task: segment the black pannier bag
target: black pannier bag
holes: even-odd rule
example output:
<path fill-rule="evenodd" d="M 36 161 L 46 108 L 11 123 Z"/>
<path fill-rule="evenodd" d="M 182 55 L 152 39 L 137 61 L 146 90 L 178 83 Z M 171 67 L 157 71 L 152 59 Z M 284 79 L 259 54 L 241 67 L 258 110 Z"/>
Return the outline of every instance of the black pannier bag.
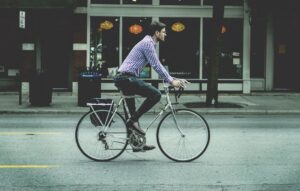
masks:
<path fill-rule="evenodd" d="M 109 122 L 112 115 L 113 107 L 114 107 L 114 103 L 112 99 L 95 98 L 91 98 L 87 103 L 87 104 L 90 108 L 90 111 L 95 113 L 90 115 L 90 119 L 92 124 L 96 126 L 101 126 Z M 101 112 L 102 111 L 95 112 L 93 112 L 98 110 L 106 110 Z M 107 111 L 112 111 L 110 112 L 106 112 Z M 109 113 L 109 117 L 108 114 L 108 113 Z"/>

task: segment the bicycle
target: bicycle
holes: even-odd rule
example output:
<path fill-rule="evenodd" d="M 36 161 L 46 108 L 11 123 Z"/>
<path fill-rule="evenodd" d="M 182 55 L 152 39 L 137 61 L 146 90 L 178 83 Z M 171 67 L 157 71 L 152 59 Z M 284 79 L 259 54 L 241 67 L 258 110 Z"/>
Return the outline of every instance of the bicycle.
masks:
<path fill-rule="evenodd" d="M 128 98 L 135 98 L 141 96 L 128 96 L 120 92 L 121 95 L 117 105 L 111 99 L 96 99 L 98 103 L 93 103 L 89 102 L 86 104 L 90 107 L 90 111 L 83 115 L 77 124 L 75 133 L 76 143 L 82 154 L 95 161 L 109 161 L 114 159 L 121 155 L 126 150 L 138 149 L 142 150 L 143 146 L 146 142 L 146 137 L 126 127 L 126 120 L 128 119 L 129 111 L 125 99 Z M 200 157 L 207 149 L 210 139 L 210 132 L 208 124 L 202 115 L 192 110 L 188 109 L 176 109 L 174 104 L 171 101 L 170 94 L 171 88 L 167 84 L 163 82 L 164 92 L 163 97 L 166 97 L 166 104 L 150 123 L 146 129 L 145 133 L 158 118 L 167 112 L 161 119 L 158 125 L 156 133 L 156 138 L 158 146 L 162 153 L 168 158 L 177 162 L 187 162 L 192 161 Z M 183 87 L 176 91 L 174 87 L 176 103 L 177 99 L 182 95 Z M 118 110 L 122 103 L 124 108 L 124 118 Z M 106 107 L 103 109 L 94 109 L 98 107 Z M 132 148 L 127 148 L 128 143 Z"/>

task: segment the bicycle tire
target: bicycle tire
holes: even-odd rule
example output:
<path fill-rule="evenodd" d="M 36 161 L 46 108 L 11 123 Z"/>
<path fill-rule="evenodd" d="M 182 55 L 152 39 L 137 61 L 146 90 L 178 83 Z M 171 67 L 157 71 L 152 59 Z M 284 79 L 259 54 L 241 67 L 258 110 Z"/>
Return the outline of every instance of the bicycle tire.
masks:
<path fill-rule="evenodd" d="M 188 109 L 178 109 L 174 110 L 178 125 L 181 129 L 185 135 L 184 137 L 176 127 L 175 121 L 172 112 L 167 113 L 162 119 L 159 124 L 157 129 L 156 136 L 157 142 L 160 149 L 165 156 L 170 159 L 177 162 L 189 162 L 194 160 L 200 157 L 206 150 L 209 144 L 210 138 L 210 130 L 208 124 L 204 118 L 198 113 L 192 110 Z M 189 146 L 189 148 L 186 147 Z"/>
<path fill-rule="evenodd" d="M 90 111 L 83 115 L 79 121 L 76 127 L 75 136 L 77 146 L 83 155 L 92 160 L 101 162 L 102 161 L 108 161 L 112 160 L 116 158 L 122 154 L 126 148 L 128 144 L 128 134 L 126 126 L 125 120 L 122 115 L 116 112 L 111 120 L 107 120 L 112 117 L 113 112 L 108 110 L 97 110 L 95 111 Z M 105 127 L 108 127 L 106 132 L 104 132 Z M 95 116 L 96 112 L 98 116 L 101 116 L 101 118 Z M 95 121 L 98 121 L 98 125 L 95 125 Z M 107 116 L 104 121 L 103 116 Z M 103 120 L 101 122 L 98 120 Z"/>

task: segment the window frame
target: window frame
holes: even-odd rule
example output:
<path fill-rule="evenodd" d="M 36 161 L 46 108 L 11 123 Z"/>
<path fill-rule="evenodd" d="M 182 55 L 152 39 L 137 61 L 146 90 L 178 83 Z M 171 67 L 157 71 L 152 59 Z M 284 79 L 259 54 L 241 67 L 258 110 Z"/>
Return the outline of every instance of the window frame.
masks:
<path fill-rule="evenodd" d="M 123 37 L 123 17 L 150 17 L 154 20 L 158 20 L 159 17 L 171 17 L 178 18 L 176 17 L 189 18 L 200 18 L 200 37 L 199 46 L 200 50 L 199 67 L 199 79 L 203 79 L 202 73 L 203 58 L 202 60 L 203 43 L 202 45 L 203 37 L 202 33 L 203 27 L 203 18 L 212 18 L 212 6 L 194 6 L 196 5 L 190 6 L 166 5 L 159 5 L 159 0 L 153 0 L 152 5 L 140 5 L 109 4 L 99 5 L 95 4 L 91 4 L 91 0 L 88 0 L 87 13 L 87 47 L 90 43 L 90 19 L 92 16 L 113 17 L 120 17 L 119 40 L 119 66 L 122 62 L 123 54 L 122 46 L 123 47 L 122 41 Z M 244 18 L 244 6 L 226 6 L 224 12 L 224 18 Z M 155 72 L 151 72 L 151 79 L 159 79 Z M 87 65 L 90 63 L 89 56 L 88 56 L 86 61 Z M 87 51 L 87 56 L 90 55 L 89 48 L 88 46 Z M 159 50 L 159 48 L 156 49 Z"/>

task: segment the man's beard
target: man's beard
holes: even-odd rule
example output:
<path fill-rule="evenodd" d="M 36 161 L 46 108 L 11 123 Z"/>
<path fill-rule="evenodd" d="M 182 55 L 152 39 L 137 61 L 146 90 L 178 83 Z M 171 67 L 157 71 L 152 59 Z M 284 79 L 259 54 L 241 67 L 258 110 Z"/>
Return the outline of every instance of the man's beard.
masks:
<path fill-rule="evenodd" d="M 163 41 L 161 38 L 156 38 L 158 42 L 165 42 L 165 37 Z"/>
<path fill-rule="evenodd" d="M 162 38 L 157 38 L 158 42 L 164 42 L 165 40 L 160 39 Z"/>

